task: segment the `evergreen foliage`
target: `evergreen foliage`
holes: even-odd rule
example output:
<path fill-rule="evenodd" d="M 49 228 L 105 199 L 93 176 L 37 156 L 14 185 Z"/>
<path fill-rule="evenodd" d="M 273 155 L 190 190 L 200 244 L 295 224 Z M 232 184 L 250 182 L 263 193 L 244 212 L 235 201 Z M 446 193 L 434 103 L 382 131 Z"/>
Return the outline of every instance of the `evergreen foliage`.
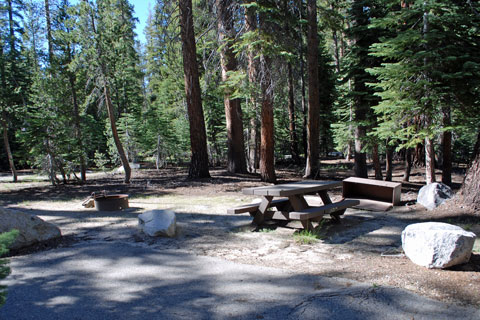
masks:
<path fill-rule="evenodd" d="M 394 137 L 400 141 L 400 147 L 413 147 L 427 137 L 434 138 L 443 131 L 468 127 L 478 128 L 478 117 L 473 110 L 478 110 L 478 95 L 480 60 L 478 27 L 480 18 L 465 1 L 430 1 L 407 1 L 408 7 L 402 8 L 394 1 L 389 2 L 389 12 L 385 18 L 374 20 L 372 25 L 389 31 L 390 35 L 371 47 L 371 55 L 385 59 L 385 63 L 378 67 L 370 69 L 370 73 L 378 77 L 381 82 L 371 85 L 379 90 L 378 95 L 382 100 L 374 109 L 380 118 L 376 133 L 379 138 Z M 442 120 L 442 114 L 445 107 L 452 108 L 454 119 L 453 127 L 444 127 Z M 424 16 L 428 16 L 429 31 L 425 34 L 421 20 Z"/>
<path fill-rule="evenodd" d="M 19 233 L 17 230 L 12 230 L 12 231 L 0 234 L 0 257 L 4 256 L 8 251 L 8 247 L 15 239 Z M 7 264 L 8 264 L 8 259 L 0 259 L 0 280 L 6 278 L 10 273 L 10 269 Z M 6 290 L 6 286 L 0 285 L 0 307 L 5 303 L 6 299 L 7 292 Z"/>
<path fill-rule="evenodd" d="M 135 41 L 133 7 L 128 0 L 84 0 L 73 2 L 66 0 L 1 0 L 0 5 L 0 115 L 2 139 L 0 158 L 0 168 L 15 171 L 15 166 L 43 169 L 54 184 L 71 181 L 71 174 L 81 171 L 80 181 L 84 181 L 86 168 L 97 164 L 103 168 L 118 166 L 121 159 L 117 144 L 123 145 L 128 161 L 155 161 L 158 166 L 189 162 L 191 153 L 189 118 L 187 111 L 180 35 L 178 2 L 156 0 L 145 30 L 146 44 Z M 320 106 L 319 141 L 320 156 L 325 156 L 335 148 L 352 154 L 353 141 L 357 138 L 359 153 L 385 153 L 394 146 L 419 149 L 427 137 L 436 145 L 437 159 L 449 151 L 440 146 L 444 133 L 452 133 L 454 162 L 471 160 L 479 126 L 480 11 L 478 2 L 457 0 L 318 0 L 317 5 L 319 52 L 318 65 Z M 234 33 L 220 42 L 217 36 L 218 16 L 214 1 L 195 0 L 193 6 L 196 51 L 210 165 L 227 165 L 228 139 L 223 96 L 241 99 L 244 138 L 248 140 L 249 170 L 255 172 L 260 148 L 260 105 L 269 96 L 273 117 L 273 142 L 276 162 L 293 154 L 297 165 L 301 155 L 306 156 L 307 66 L 307 2 L 275 0 L 232 0 L 230 7 Z M 220 54 L 227 44 L 232 46 L 239 65 L 222 80 Z M 108 90 L 118 135 L 116 143 L 106 107 Z M 246 12 L 252 12 L 257 28 L 247 28 Z"/>

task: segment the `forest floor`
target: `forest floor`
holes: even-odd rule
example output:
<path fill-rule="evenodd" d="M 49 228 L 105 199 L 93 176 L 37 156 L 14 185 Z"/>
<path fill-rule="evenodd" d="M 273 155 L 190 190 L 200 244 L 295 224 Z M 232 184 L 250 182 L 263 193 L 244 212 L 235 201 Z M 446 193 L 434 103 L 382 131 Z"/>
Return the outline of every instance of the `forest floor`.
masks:
<path fill-rule="evenodd" d="M 288 269 L 296 272 L 343 278 L 369 283 L 373 286 L 391 286 L 406 289 L 434 299 L 480 307 L 480 240 L 476 242 L 470 263 L 445 270 L 427 269 L 414 264 L 402 254 L 400 233 L 408 224 L 429 221 L 440 221 L 458 225 L 480 236 L 480 213 L 465 208 L 451 200 L 431 212 L 416 204 L 416 195 L 424 179 L 423 170 L 414 169 L 410 182 L 402 185 L 402 204 L 386 212 L 376 212 L 348 209 L 339 225 L 327 219 L 317 229 L 317 238 L 300 236 L 301 225 L 294 221 L 285 226 L 274 225 L 253 232 L 250 224 L 251 218 L 248 214 L 230 215 L 226 213 L 228 208 L 252 202 L 255 198 L 241 194 L 241 188 L 263 185 L 258 176 L 253 174 L 237 175 L 228 174 L 222 169 L 214 169 L 210 171 L 212 178 L 192 181 L 188 180 L 186 168 L 167 168 L 162 170 L 146 169 L 134 170 L 132 182 L 128 185 L 122 184 L 122 174 L 104 173 L 89 173 L 86 184 L 73 184 L 52 186 L 42 177 L 27 173 L 20 175 L 20 183 L 11 183 L 7 174 L 0 176 L 0 205 L 34 214 L 56 225 L 62 230 L 63 240 L 42 245 L 12 254 L 21 255 L 58 246 L 67 246 L 84 241 L 105 241 L 126 242 L 158 249 L 175 249 L 192 254 L 217 257 L 240 263 Z M 173 238 L 151 238 L 142 233 L 137 226 L 137 214 L 152 209 L 171 209 L 177 213 L 177 236 Z M 93 192 L 104 191 L 110 194 L 117 193 L 128 193 L 130 208 L 122 211 L 102 212 L 82 207 L 81 202 Z M 317 179 L 330 180 L 340 180 L 353 175 L 350 162 L 338 161 L 324 161 Z M 277 170 L 279 182 L 301 180 L 301 170 L 293 167 Z M 401 182 L 402 177 L 402 165 L 396 164 L 393 180 Z M 454 189 L 460 187 L 463 177 L 461 172 L 453 175 Z M 341 199 L 341 190 L 337 189 L 331 195 L 334 201 Z"/>

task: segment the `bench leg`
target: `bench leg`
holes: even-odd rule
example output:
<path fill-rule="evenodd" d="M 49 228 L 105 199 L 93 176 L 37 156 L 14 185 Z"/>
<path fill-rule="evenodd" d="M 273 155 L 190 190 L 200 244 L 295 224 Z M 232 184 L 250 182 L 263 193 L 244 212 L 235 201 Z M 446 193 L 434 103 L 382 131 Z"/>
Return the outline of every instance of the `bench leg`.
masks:
<path fill-rule="evenodd" d="M 265 214 L 273 198 L 272 196 L 263 196 L 260 204 L 258 209 L 254 214 L 254 216 L 253 223 L 257 225 L 258 226 L 262 224 L 264 222 L 265 218 Z"/>
<path fill-rule="evenodd" d="M 311 231 L 314 229 L 313 226 L 313 225 L 309 219 L 305 220 L 301 220 L 302 225 L 304 229 L 304 230 Z"/>
<path fill-rule="evenodd" d="M 332 219 L 335 223 L 340 224 L 341 222 L 340 215 L 344 215 L 343 214 L 346 210 L 347 209 L 342 209 L 344 210 L 337 211 L 330 214 L 330 215 Z"/>

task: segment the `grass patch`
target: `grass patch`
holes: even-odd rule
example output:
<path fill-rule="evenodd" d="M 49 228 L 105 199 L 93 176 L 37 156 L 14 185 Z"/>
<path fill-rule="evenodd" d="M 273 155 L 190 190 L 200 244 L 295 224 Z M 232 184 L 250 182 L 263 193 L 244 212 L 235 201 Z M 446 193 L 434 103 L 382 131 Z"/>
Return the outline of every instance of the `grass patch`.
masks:
<path fill-rule="evenodd" d="M 295 242 L 301 244 L 312 244 L 320 240 L 327 238 L 326 232 L 328 231 L 328 227 L 324 228 L 324 226 L 327 221 L 326 219 L 322 219 L 319 223 L 319 225 L 313 230 L 302 230 L 298 232 L 294 233 L 293 237 Z"/>
<path fill-rule="evenodd" d="M 293 237 L 295 242 L 299 244 L 312 244 L 317 242 L 317 241 L 325 238 L 324 234 L 317 230 L 301 230 L 301 231 L 294 233 Z"/>

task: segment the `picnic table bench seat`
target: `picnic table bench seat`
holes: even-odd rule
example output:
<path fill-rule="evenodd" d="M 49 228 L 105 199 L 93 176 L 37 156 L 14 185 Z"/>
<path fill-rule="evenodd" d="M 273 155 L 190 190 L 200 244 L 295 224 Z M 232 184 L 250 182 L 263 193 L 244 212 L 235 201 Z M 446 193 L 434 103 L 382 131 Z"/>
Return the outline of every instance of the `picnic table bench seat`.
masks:
<path fill-rule="evenodd" d="M 292 211 L 289 215 L 290 219 L 295 220 L 307 220 L 320 217 L 324 215 L 340 211 L 359 204 L 359 201 L 350 199 L 351 200 L 344 200 L 337 202 L 321 206 L 311 207 L 298 211 Z"/>
<path fill-rule="evenodd" d="M 235 214 L 248 213 L 246 212 L 252 213 L 257 211 L 260 205 L 260 202 L 256 203 L 253 203 L 240 206 L 232 208 L 229 208 L 227 211 L 228 214 Z M 277 207 L 277 208 L 288 203 L 290 199 L 286 198 L 279 198 L 281 199 L 276 199 L 272 200 L 268 207 L 269 208 L 273 207 Z"/>
<path fill-rule="evenodd" d="M 330 214 L 333 220 L 339 222 L 340 220 L 339 215 L 342 215 L 346 209 L 354 206 L 360 203 L 358 200 L 350 199 L 345 199 L 338 202 L 328 204 L 321 206 L 315 207 L 311 207 L 298 211 L 293 211 L 289 213 L 289 219 L 294 220 L 300 220 L 305 230 L 312 230 L 313 228 L 312 221 L 316 221 L 324 215 L 326 214 Z"/>

